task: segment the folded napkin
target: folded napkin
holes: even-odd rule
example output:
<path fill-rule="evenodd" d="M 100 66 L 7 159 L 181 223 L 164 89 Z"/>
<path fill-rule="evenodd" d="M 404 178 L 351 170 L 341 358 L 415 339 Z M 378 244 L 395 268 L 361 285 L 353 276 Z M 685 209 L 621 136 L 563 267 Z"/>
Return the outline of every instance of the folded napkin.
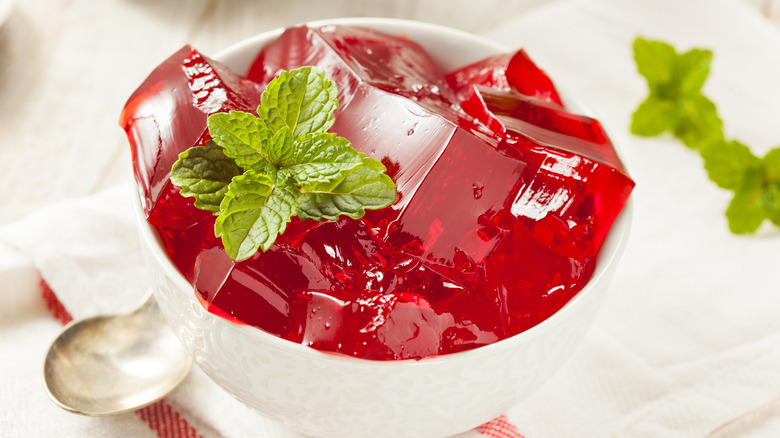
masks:
<path fill-rule="evenodd" d="M 712 48 L 716 56 L 705 91 L 717 104 L 729 138 L 739 138 L 759 154 L 780 143 L 780 135 L 773 127 L 780 108 L 780 35 L 757 13 L 740 2 L 727 0 L 581 1 L 560 1 L 521 17 L 506 17 L 485 35 L 511 48 L 522 47 L 560 84 L 608 125 L 637 184 L 632 239 L 597 321 L 571 360 L 533 396 L 501 417 L 461 437 L 672 437 L 729 436 L 778 436 L 778 421 L 767 421 L 780 394 L 780 296 L 777 273 L 780 233 L 768 227 L 755 236 L 741 237 L 730 235 L 723 214 L 730 196 L 709 182 L 698 155 L 671 138 L 639 139 L 627 133 L 631 112 L 645 96 L 646 86 L 633 65 L 631 43 L 636 35 L 667 40 L 682 50 L 695 46 Z M 135 413 L 106 418 L 85 418 L 61 411 L 48 401 L 40 382 L 40 367 L 49 344 L 61 329 L 61 319 L 134 309 L 149 285 L 140 255 L 132 204 L 132 185 L 128 183 L 83 199 L 54 204 L 19 222 L 0 227 L 0 339 L 3 356 L 0 371 L 0 431 L 10 436 L 112 437 L 116 436 L 299 437 L 237 403 L 195 368 L 183 385 L 163 401 Z"/>

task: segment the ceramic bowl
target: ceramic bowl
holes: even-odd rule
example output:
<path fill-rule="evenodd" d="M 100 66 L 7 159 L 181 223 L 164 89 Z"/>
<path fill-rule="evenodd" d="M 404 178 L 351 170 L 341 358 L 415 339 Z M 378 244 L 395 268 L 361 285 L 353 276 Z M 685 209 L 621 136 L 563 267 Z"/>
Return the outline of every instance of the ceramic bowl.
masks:
<path fill-rule="evenodd" d="M 468 351 L 420 360 L 372 361 L 328 354 L 274 336 L 250 326 L 236 324 L 207 312 L 197 299 L 193 289 L 168 258 L 154 231 L 139 213 L 143 244 L 156 286 L 154 294 L 166 319 L 201 369 L 225 390 L 250 407 L 296 431 L 319 437 L 444 437 L 471 429 L 500 415 L 533 392 L 561 366 L 577 346 L 594 318 L 627 239 L 630 225 L 630 203 L 615 223 L 601 250 L 596 270 L 590 282 L 564 307 L 545 321 L 527 331 L 497 343 Z M 312 26 L 335 23 L 359 25 L 393 34 L 405 34 L 425 47 L 445 71 L 509 49 L 459 31 L 422 23 L 385 19 L 347 19 L 308 23 Z M 282 34 L 280 29 L 259 35 L 229 48 L 214 57 L 239 72 L 246 72 L 258 49 Z"/>

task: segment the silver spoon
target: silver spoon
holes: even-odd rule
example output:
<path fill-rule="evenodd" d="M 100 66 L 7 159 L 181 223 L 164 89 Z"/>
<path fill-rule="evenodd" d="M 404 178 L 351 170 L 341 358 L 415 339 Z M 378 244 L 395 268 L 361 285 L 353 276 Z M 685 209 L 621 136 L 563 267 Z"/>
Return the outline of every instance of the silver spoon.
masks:
<path fill-rule="evenodd" d="M 189 372 L 192 360 L 174 334 L 163 320 L 158 305 L 149 292 L 143 305 L 132 313 L 124 315 L 99 316 L 71 322 L 52 344 L 45 359 L 43 371 L 44 383 L 50 398 L 60 407 L 68 411 L 89 416 L 107 416 L 135 410 L 158 401 L 179 385 Z"/>

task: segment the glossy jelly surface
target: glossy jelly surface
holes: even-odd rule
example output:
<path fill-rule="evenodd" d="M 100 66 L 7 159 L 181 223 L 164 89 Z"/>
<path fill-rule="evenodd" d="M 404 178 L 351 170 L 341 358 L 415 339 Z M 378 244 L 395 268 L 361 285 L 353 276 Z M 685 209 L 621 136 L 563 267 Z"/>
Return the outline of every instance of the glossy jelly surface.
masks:
<path fill-rule="evenodd" d="M 407 38 L 349 26 L 328 26 L 320 28 L 293 27 L 260 52 L 245 78 L 186 47 L 158 67 L 130 99 L 121 118 L 132 147 L 136 177 L 148 217 L 173 261 L 211 312 L 320 350 L 373 360 L 415 359 L 466 350 L 499 341 L 532 327 L 556 312 L 588 282 L 603 238 L 630 195 L 633 184 L 598 121 L 566 111 L 551 80 L 522 52 L 489 58 L 452 72 L 441 72 L 419 45 Z M 269 250 L 237 264 L 229 259 L 214 232 L 214 215 L 197 209 L 167 179 L 178 153 L 207 141 L 206 116 L 228 110 L 254 111 L 265 86 L 280 71 L 305 65 L 318 65 L 338 86 L 340 104 L 332 131 L 350 140 L 356 149 L 384 163 L 398 188 L 396 203 L 385 209 L 369 212 L 361 219 L 317 222 L 294 219 Z"/>

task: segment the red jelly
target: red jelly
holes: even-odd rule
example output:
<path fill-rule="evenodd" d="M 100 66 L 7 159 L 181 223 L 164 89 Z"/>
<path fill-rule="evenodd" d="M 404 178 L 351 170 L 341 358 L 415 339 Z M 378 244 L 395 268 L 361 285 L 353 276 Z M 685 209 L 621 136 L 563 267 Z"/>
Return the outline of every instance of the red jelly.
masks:
<path fill-rule="evenodd" d="M 589 281 L 601 242 L 634 187 L 598 121 L 566 111 L 550 79 L 522 52 L 489 58 L 445 75 L 418 44 L 403 38 L 343 25 L 319 28 L 295 27 L 261 50 L 245 79 L 186 47 L 156 69 L 129 101 L 121 120 L 132 146 L 136 177 L 150 223 L 156 228 L 171 258 L 211 312 L 316 349 L 369 359 L 408 359 L 451 353 L 486 345 L 523 331 L 551 316 Z M 168 180 L 171 165 L 179 152 L 209 139 L 205 121 L 210 113 L 232 110 L 253 111 L 265 86 L 280 71 L 317 64 L 338 85 L 340 103 L 332 131 L 350 140 L 356 149 L 384 163 L 398 188 L 398 200 L 389 208 L 367 212 L 363 219 L 316 222 L 294 219 L 270 249 L 240 263 L 231 262 L 213 231 L 214 215 L 195 208 Z"/>

